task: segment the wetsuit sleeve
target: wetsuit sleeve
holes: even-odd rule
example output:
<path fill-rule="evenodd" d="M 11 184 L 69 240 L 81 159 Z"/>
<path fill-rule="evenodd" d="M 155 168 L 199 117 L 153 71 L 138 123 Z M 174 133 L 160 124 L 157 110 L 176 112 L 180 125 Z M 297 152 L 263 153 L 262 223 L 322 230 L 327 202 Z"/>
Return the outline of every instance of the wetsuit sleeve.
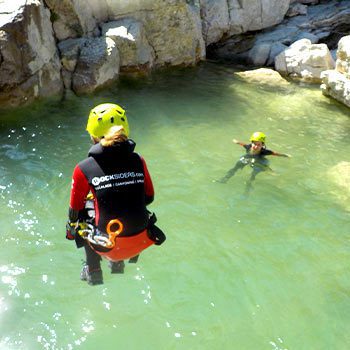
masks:
<path fill-rule="evenodd" d="M 277 155 L 277 153 L 276 153 L 271 150 L 267 149 L 263 149 L 261 152 L 262 155 Z"/>
<path fill-rule="evenodd" d="M 88 195 L 90 188 L 88 181 L 86 177 L 80 168 L 78 164 L 74 169 L 72 179 L 72 184 L 70 200 L 70 208 L 74 211 L 78 211 L 84 209 L 86 196 Z"/>
<path fill-rule="evenodd" d="M 144 175 L 145 195 L 145 197 L 146 205 L 147 205 L 153 202 L 154 198 L 154 189 L 151 177 L 148 170 L 145 160 L 141 157 L 140 157 L 142 161 L 143 165 Z"/>
<path fill-rule="evenodd" d="M 286 157 L 290 157 L 290 155 L 282 153 L 274 152 L 275 151 L 270 151 L 271 153 L 270 154 L 275 156 Z"/>

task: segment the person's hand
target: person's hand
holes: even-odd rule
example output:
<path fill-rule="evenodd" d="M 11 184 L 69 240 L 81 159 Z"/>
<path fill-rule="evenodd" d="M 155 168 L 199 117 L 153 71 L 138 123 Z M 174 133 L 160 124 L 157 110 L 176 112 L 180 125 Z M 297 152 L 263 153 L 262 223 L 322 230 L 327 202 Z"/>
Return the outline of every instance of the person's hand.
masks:
<path fill-rule="evenodd" d="M 67 221 L 66 228 L 66 239 L 70 240 L 74 240 L 75 239 L 77 223 L 73 223 L 69 221 Z"/>

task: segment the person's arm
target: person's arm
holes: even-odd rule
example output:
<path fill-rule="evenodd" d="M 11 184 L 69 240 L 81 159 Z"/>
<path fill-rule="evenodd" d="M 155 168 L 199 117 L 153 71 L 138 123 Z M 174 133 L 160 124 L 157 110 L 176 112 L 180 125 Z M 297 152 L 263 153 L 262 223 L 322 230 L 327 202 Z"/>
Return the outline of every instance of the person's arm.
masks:
<path fill-rule="evenodd" d="M 74 240 L 74 234 L 71 224 L 77 222 L 79 215 L 80 210 L 84 209 L 85 205 L 85 201 L 90 189 L 89 184 L 87 179 L 79 167 L 80 166 L 76 166 L 73 172 L 72 181 L 69 210 L 68 213 L 68 222 L 66 228 L 66 238 L 70 240 Z"/>
<path fill-rule="evenodd" d="M 291 157 L 291 155 L 282 153 L 280 153 L 272 151 L 271 155 L 283 157 Z"/>
<path fill-rule="evenodd" d="M 141 159 L 143 164 L 144 176 L 145 195 L 145 199 L 146 205 L 148 205 L 152 203 L 154 199 L 154 189 L 151 177 L 148 170 L 145 160 L 140 156 Z"/>
<path fill-rule="evenodd" d="M 247 144 L 242 142 L 235 139 L 233 139 L 232 142 L 241 146 L 245 147 Z"/>

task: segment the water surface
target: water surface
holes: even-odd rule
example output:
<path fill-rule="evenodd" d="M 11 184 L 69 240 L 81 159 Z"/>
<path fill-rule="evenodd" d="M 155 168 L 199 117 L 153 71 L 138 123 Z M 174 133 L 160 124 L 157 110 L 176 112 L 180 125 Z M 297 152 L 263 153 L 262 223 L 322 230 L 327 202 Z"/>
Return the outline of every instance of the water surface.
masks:
<path fill-rule="evenodd" d="M 69 97 L 63 102 L 38 103 L 28 108 L 0 112 L 0 195 L 2 204 L 0 233 L 2 244 L 0 259 L 0 348 L 8 350 L 68 349 L 188 349 L 347 349 L 350 342 L 349 201 L 348 192 L 334 183 L 328 175 L 330 169 L 342 161 L 349 161 L 349 109 L 323 96 L 318 88 L 293 84 L 283 89 L 247 84 L 234 76 L 234 67 L 204 64 L 196 68 L 160 72 L 144 80 L 125 79 L 108 89 L 87 97 Z M 156 212 L 159 225 L 169 237 L 163 246 L 150 248 L 142 254 L 137 264 L 128 264 L 123 275 L 111 275 L 103 261 L 104 285 L 91 287 L 78 279 L 84 253 L 64 238 L 72 170 L 77 162 L 85 157 L 90 144 L 85 128 L 88 112 L 93 106 L 104 102 L 118 102 L 127 109 L 132 138 L 136 141 L 138 151 L 145 157 L 155 185 L 156 198 L 150 209 Z M 267 133 L 267 146 L 275 151 L 292 154 L 292 158 L 270 157 L 273 172 L 259 174 L 249 195 L 245 195 L 245 185 L 251 171 L 247 166 L 225 185 L 214 182 L 230 169 L 243 152 L 243 148 L 231 142 L 232 137 L 247 142 L 251 133 L 258 130 Z"/>

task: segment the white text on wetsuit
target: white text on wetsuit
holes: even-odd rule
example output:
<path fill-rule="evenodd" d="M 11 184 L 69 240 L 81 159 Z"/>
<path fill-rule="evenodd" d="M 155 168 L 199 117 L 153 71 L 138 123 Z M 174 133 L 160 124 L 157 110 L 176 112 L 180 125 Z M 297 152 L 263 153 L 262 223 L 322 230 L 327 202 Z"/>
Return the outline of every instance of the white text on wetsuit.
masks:
<path fill-rule="evenodd" d="M 92 183 L 95 187 L 96 190 L 112 187 L 123 186 L 131 184 L 140 183 L 144 183 L 144 174 L 142 173 L 128 172 L 122 172 L 124 173 L 119 173 L 97 177 L 92 178 Z"/>

